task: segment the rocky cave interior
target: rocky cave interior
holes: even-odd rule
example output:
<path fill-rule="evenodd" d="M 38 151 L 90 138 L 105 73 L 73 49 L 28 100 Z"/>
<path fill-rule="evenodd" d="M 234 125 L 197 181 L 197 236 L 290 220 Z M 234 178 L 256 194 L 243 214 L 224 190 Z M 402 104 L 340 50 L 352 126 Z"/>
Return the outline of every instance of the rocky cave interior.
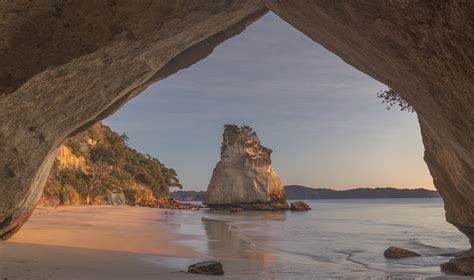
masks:
<path fill-rule="evenodd" d="M 158 2 L 149 0 L 138 4 L 125 1 L 86 1 L 64 2 L 47 1 L 27 3 L 9 2 L 0 8 L 2 18 L 0 46 L 0 123 L 0 237 L 7 240 L 29 219 L 39 199 L 57 149 L 66 138 L 72 136 L 111 114 L 151 84 L 195 63 L 209 55 L 217 45 L 245 30 L 247 26 L 270 11 L 359 70 L 394 89 L 417 110 L 425 152 L 424 158 L 445 205 L 446 219 L 464 233 L 474 246 L 474 153 L 473 136 L 474 74 L 473 25 L 474 4 L 468 1 L 450 2 L 423 2 L 419 3 L 370 1 L 338 2 L 280 1 L 228 1 Z M 453 259 L 444 268 L 457 273 L 472 274 L 473 249 Z"/>

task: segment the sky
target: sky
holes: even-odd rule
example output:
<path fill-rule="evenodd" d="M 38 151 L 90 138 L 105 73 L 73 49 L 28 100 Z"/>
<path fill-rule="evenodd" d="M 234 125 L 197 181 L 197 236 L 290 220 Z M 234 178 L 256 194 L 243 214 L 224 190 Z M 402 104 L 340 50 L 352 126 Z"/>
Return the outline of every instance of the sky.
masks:
<path fill-rule="evenodd" d="M 212 171 L 219 159 L 224 124 L 251 125 L 257 133 L 263 145 L 272 149 L 272 165 L 284 184 L 298 184 L 310 187 L 326 187 L 336 189 L 347 189 L 359 187 L 435 188 L 423 158 L 423 147 L 416 113 L 400 112 L 397 108 L 387 111 L 385 105 L 375 96 L 377 92 L 388 87 L 349 65 L 270 12 L 242 33 L 218 46 L 210 56 L 188 68 L 152 85 L 104 122 L 120 133 L 126 132 L 130 138 L 129 145 L 142 152 L 150 154 L 177 171 L 181 182 L 186 190 L 206 190 Z"/>

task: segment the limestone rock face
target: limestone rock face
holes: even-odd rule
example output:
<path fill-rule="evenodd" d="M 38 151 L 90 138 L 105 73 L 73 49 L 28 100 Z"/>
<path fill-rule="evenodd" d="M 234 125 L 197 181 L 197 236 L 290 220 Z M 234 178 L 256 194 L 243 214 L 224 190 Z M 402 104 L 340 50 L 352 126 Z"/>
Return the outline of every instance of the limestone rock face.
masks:
<path fill-rule="evenodd" d="M 262 146 L 256 134 L 253 129 L 247 126 L 239 127 L 235 125 L 226 125 L 223 136 L 223 140 L 221 148 L 221 158 L 214 169 L 208 188 L 203 197 L 203 204 L 217 207 L 222 206 L 234 206 L 238 205 L 243 208 L 257 209 L 261 206 L 265 205 L 262 210 L 268 209 L 268 205 L 275 206 L 275 208 L 288 208 L 285 193 L 279 177 L 272 168 L 270 156 L 272 150 Z"/>
<path fill-rule="evenodd" d="M 67 146 L 63 145 L 62 144 L 56 155 L 56 159 L 58 160 L 61 167 L 78 169 L 82 170 L 86 170 L 86 161 L 84 157 L 79 157 L 75 156 L 72 152 Z"/>

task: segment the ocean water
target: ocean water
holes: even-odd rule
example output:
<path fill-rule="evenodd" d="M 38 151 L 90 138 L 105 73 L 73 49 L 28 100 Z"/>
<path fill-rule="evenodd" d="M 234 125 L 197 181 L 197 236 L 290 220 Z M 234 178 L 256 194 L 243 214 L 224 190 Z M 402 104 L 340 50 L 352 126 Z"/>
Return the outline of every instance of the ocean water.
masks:
<path fill-rule="evenodd" d="M 439 255 L 469 248 L 468 239 L 454 227 L 445 221 L 442 200 L 435 198 L 427 199 L 382 199 L 306 200 L 313 210 L 305 212 L 252 212 L 230 213 L 226 211 L 167 211 L 163 221 L 177 233 L 189 235 L 189 240 L 182 241 L 194 247 L 209 259 L 220 260 L 224 265 L 226 277 L 238 279 L 326 279 L 337 278 L 368 279 L 405 279 L 448 278 L 440 272 L 439 265 L 451 258 Z M 416 251 L 424 256 L 397 260 L 384 259 L 383 251 L 390 246 L 397 246 Z"/>

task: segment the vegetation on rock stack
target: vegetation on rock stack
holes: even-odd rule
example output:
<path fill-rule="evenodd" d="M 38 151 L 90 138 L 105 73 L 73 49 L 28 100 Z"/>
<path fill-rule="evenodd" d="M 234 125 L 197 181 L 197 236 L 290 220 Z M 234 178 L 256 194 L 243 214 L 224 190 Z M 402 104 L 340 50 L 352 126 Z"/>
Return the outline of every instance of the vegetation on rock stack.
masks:
<path fill-rule="evenodd" d="M 128 138 L 126 134 L 120 135 L 101 123 L 98 123 L 88 130 L 68 140 L 60 149 L 56 157 L 41 199 L 40 204 L 49 205 L 96 204 L 106 204 L 153 205 L 157 200 L 166 199 L 170 188 L 182 188 L 175 170 L 167 167 L 158 160 L 147 154 L 143 154 L 133 149 L 128 146 Z"/>

